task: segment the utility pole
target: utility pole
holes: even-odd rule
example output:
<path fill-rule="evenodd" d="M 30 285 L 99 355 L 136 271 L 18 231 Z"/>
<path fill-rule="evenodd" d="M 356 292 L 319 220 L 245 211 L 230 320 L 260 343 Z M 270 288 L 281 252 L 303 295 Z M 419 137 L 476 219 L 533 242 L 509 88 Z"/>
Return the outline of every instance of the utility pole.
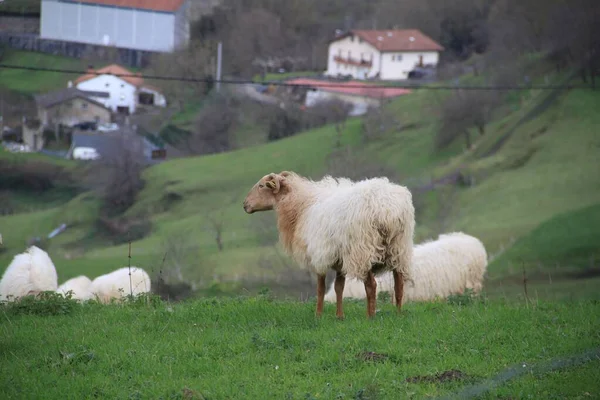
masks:
<path fill-rule="evenodd" d="M 220 93 L 220 87 L 222 63 L 222 43 L 220 40 L 218 44 L 217 58 L 217 62 L 216 83 L 216 91 Z"/>

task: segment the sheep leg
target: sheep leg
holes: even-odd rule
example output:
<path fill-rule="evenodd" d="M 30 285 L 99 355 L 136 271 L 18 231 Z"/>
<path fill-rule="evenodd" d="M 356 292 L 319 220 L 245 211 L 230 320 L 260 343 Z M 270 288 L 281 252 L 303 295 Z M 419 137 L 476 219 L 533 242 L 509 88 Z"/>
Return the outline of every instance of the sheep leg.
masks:
<path fill-rule="evenodd" d="M 318 275 L 317 288 L 317 300 L 316 313 L 317 317 L 321 316 L 323 311 L 323 307 L 325 291 L 325 281 L 326 275 Z"/>
<path fill-rule="evenodd" d="M 377 284 L 373 273 L 370 271 L 367 276 L 364 282 L 367 300 L 367 314 L 368 318 L 372 318 L 375 314 L 376 306 L 376 290 Z"/>
<path fill-rule="evenodd" d="M 340 272 L 342 271 L 337 271 L 336 274 L 335 284 L 336 300 L 336 307 L 337 305 L 336 314 L 337 318 L 342 319 L 344 318 L 343 307 L 342 303 L 343 301 L 343 292 L 345 284 L 345 276 Z"/>
<path fill-rule="evenodd" d="M 393 270 L 394 286 L 395 302 L 396 300 L 397 311 L 399 312 L 401 311 L 404 288 L 404 283 L 402 274 L 397 271 L 398 270 Z"/>

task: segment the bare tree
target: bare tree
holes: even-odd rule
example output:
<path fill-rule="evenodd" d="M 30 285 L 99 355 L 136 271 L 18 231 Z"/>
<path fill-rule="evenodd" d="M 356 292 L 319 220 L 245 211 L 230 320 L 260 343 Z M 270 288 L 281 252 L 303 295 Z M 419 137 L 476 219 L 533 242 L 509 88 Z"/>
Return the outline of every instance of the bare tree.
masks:
<path fill-rule="evenodd" d="M 212 233 L 218 250 L 220 252 L 224 250 L 223 237 L 225 226 L 225 212 L 227 207 L 237 202 L 239 198 L 239 193 L 236 193 L 223 203 L 219 203 L 219 207 L 207 210 L 205 214 L 205 218 L 207 223 L 206 228 L 208 231 Z"/>
<path fill-rule="evenodd" d="M 184 272 L 199 264 L 200 250 L 198 243 L 190 229 L 178 230 L 164 237 L 161 245 L 163 254 L 165 254 L 165 263 L 161 275 L 165 283 L 172 284 L 185 281 Z"/>
<path fill-rule="evenodd" d="M 104 201 L 106 206 L 113 214 L 117 214 L 129 208 L 135 201 L 137 195 L 145 185 L 142 176 L 142 172 L 145 166 L 145 160 L 142 140 L 133 133 L 125 134 L 111 137 L 112 146 L 109 152 L 105 152 L 98 161 L 93 161 L 87 171 L 86 181 L 100 196 Z"/>
<path fill-rule="evenodd" d="M 369 107 L 363 121 L 362 137 L 364 142 L 368 142 L 373 140 L 377 140 L 393 129 L 397 129 L 401 128 L 400 124 L 396 117 L 396 113 L 394 113 L 384 106 L 378 107 Z"/>
<path fill-rule="evenodd" d="M 349 146 L 345 146 L 332 152 L 328 159 L 326 172 L 333 176 L 346 177 L 353 180 L 358 180 L 384 176 L 389 178 L 390 180 L 398 182 L 401 178 L 395 169 L 384 164 L 362 156 Z"/>
<path fill-rule="evenodd" d="M 191 78 L 199 81 L 157 80 L 152 83 L 159 87 L 170 103 L 175 105 L 181 112 L 184 108 L 187 101 L 192 101 L 196 102 L 212 89 L 211 80 L 215 72 L 211 61 L 216 53 L 214 44 L 210 42 L 201 42 L 196 40 L 190 42 L 188 47 L 169 53 L 160 53 L 152 59 L 146 75 L 150 76 L 154 75 L 159 76 Z"/>
<path fill-rule="evenodd" d="M 262 8 L 254 8 L 248 11 L 236 14 L 235 22 L 226 42 L 226 53 L 229 67 L 234 74 L 244 77 L 251 77 L 253 73 L 252 66 L 257 57 L 276 56 L 282 55 L 285 48 L 285 37 L 286 33 L 282 25 L 280 17 Z"/>
<path fill-rule="evenodd" d="M 236 98 L 229 94 L 215 94 L 202 109 L 196 119 L 194 133 L 187 139 L 187 146 L 190 152 L 194 154 L 209 154 L 222 152 L 231 150 L 233 143 L 231 135 L 233 130 L 237 124 L 237 115 L 236 110 L 239 103 Z"/>
<path fill-rule="evenodd" d="M 472 141 L 469 130 L 469 128 L 476 127 L 481 136 L 485 133 L 485 128 L 491 117 L 493 109 L 496 107 L 498 101 L 497 96 L 493 91 L 455 90 L 439 103 L 439 113 L 441 121 L 441 125 L 435 138 L 435 145 L 437 149 L 443 149 L 451 143 L 458 137 L 463 135 L 465 139 L 465 145 L 467 149 L 471 149 Z"/>

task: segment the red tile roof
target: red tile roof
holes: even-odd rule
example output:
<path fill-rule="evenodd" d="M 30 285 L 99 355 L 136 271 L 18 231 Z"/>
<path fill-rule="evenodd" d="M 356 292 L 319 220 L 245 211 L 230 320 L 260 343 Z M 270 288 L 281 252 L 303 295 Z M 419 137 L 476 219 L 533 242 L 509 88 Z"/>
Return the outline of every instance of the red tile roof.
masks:
<path fill-rule="evenodd" d="M 404 51 L 444 51 L 443 47 L 432 39 L 417 29 L 407 29 L 405 30 L 353 30 L 335 38 L 331 41 L 336 41 L 349 36 L 353 34 L 359 37 L 373 46 L 381 52 Z"/>
<path fill-rule="evenodd" d="M 95 72 L 82 75 L 75 79 L 75 84 L 77 84 L 91 79 L 96 77 L 100 74 L 125 75 L 135 75 L 133 76 L 120 76 L 119 78 L 127 82 L 136 87 L 143 87 L 160 92 L 160 90 L 152 86 L 145 83 L 141 73 L 134 73 L 127 69 L 117 64 L 112 64 L 105 67 L 101 68 L 97 70 L 88 70 L 88 72 Z"/>
<path fill-rule="evenodd" d="M 156 11 L 173 12 L 178 10 L 183 4 L 185 0 L 76 0 L 84 3 L 106 5 L 110 5 L 119 7 L 152 10 Z"/>
<path fill-rule="evenodd" d="M 410 89 L 382 87 L 358 81 L 336 82 L 330 82 L 312 79 L 301 78 L 286 81 L 285 84 L 300 85 L 304 85 L 316 88 L 323 91 L 359 96 L 374 98 L 391 98 L 411 93 Z"/>
<path fill-rule="evenodd" d="M 105 67 L 101 68 L 97 70 L 88 70 L 88 72 L 96 72 L 94 73 L 89 73 L 81 76 L 75 79 L 75 84 L 85 81 L 89 80 L 98 76 L 98 74 L 127 75 L 135 75 L 137 76 L 125 77 L 121 77 L 119 78 L 137 87 L 143 85 L 143 79 L 140 74 L 133 74 L 132 72 L 121 66 L 116 64 L 112 64 Z"/>

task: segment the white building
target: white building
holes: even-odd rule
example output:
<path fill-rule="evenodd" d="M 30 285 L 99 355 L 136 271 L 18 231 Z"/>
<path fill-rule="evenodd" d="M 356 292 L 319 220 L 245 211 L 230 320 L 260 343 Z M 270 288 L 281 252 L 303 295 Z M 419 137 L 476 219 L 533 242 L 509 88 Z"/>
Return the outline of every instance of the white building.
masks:
<path fill-rule="evenodd" d="M 40 38 L 86 43 L 147 51 L 170 52 L 188 44 L 189 36 L 188 0 L 42 0 L 40 30 Z"/>
<path fill-rule="evenodd" d="M 327 76 L 350 75 L 356 79 L 363 79 L 372 78 L 384 80 L 398 80 L 407 79 L 408 73 L 418 66 L 437 66 L 439 59 L 439 53 L 445 49 L 433 40 L 418 30 L 353 30 L 337 37 L 329 43 Z"/>
<path fill-rule="evenodd" d="M 359 81 L 341 82 L 333 84 L 330 82 L 307 78 L 299 78 L 286 81 L 287 84 L 296 85 L 291 87 L 290 91 L 301 91 L 305 94 L 303 104 L 306 108 L 317 107 L 323 102 L 334 100 L 339 100 L 349 104 L 353 107 L 349 111 L 350 116 L 364 115 L 367 111 L 369 107 L 377 107 L 381 106 L 382 102 L 404 95 L 412 93 L 409 89 L 384 87 Z"/>
<path fill-rule="evenodd" d="M 90 96 L 90 98 L 98 102 L 111 109 L 112 111 L 127 114 L 131 114 L 135 112 L 138 105 L 142 104 L 158 106 L 162 107 L 166 106 L 166 99 L 157 89 L 145 83 L 141 74 L 135 74 L 125 68 L 115 64 L 113 64 L 97 70 L 90 70 L 88 74 L 79 77 L 75 80 L 75 84 L 78 89 L 82 91 L 103 93 L 103 97 L 98 97 Z M 134 75 L 132 76 L 117 76 L 119 75 Z"/>

